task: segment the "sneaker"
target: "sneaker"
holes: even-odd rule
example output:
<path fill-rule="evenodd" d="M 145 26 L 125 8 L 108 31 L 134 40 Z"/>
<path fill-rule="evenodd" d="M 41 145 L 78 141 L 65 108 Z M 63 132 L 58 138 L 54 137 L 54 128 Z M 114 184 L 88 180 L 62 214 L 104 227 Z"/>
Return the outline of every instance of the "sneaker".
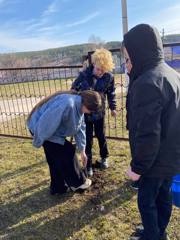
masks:
<path fill-rule="evenodd" d="M 131 184 L 131 188 L 135 189 L 133 190 L 138 190 L 139 186 L 139 181 L 133 181 Z"/>
<path fill-rule="evenodd" d="M 142 224 L 140 224 L 136 226 L 136 228 L 134 236 L 142 236 L 144 232 L 144 228 Z"/>
<path fill-rule="evenodd" d="M 87 169 L 87 173 L 89 177 L 92 177 L 93 175 L 93 171 L 92 167 L 91 167 Z"/>
<path fill-rule="evenodd" d="M 109 159 L 105 158 L 101 160 L 101 168 L 103 169 L 107 169 L 109 167 L 108 160 Z"/>
<path fill-rule="evenodd" d="M 73 187 L 71 187 L 72 191 L 83 190 L 84 190 L 90 187 L 92 183 L 92 180 L 87 178 L 86 179 L 85 183 L 84 183 L 78 187 L 77 188 Z"/>
<path fill-rule="evenodd" d="M 99 160 L 101 161 L 96 161 L 95 166 L 97 168 L 103 169 L 107 169 L 109 167 L 108 160 L 109 159 L 105 158 L 103 159 Z"/>

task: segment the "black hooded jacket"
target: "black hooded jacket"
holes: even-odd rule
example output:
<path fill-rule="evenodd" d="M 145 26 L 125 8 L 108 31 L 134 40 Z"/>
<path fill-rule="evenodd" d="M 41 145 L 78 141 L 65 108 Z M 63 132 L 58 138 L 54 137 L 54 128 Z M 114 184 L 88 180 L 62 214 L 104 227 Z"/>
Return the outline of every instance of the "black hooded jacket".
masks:
<path fill-rule="evenodd" d="M 152 177 L 164 177 L 173 176 L 180 172 L 180 75 L 166 64 L 164 61 L 162 41 L 156 29 L 146 24 L 140 24 L 129 31 L 124 37 L 124 45 L 130 57 L 133 67 L 130 73 L 130 82 L 127 101 L 127 110 L 129 135 L 132 157 L 131 166 L 133 171 L 141 175 Z"/>

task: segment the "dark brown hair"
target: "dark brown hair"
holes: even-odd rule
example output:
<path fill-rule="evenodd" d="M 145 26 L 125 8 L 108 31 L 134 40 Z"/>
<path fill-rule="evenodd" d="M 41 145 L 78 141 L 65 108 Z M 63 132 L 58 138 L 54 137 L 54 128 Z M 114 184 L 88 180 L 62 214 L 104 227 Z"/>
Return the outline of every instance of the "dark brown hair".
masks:
<path fill-rule="evenodd" d="M 90 90 L 84 90 L 86 91 L 79 92 L 79 94 L 82 98 L 82 103 L 86 108 L 92 112 L 97 112 L 101 110 L 102 104 L 102 100 L 101 96 L 98 92 Z"/>
<path fill-rule="evenodd" d="M 74 90 L 71 90 L 67 91 L 58 91 L 46 97 L 36 104 L 31 111 L 27 119 L 28 122 L 30 118 L 34 111 L 40 107 L 45 103 L 49 101 L 52 97 L 54 97 L 58 95 L 67 94 L 78 95 L 82 97 L 82 105 L 83 105 L 89 110 L 92 112 L 96 112 L 100 111 L 102 104 L 102 100 L 100 95 L 98 92 L 90 90 L 86 90 L 81 92 L 78 92 Z"/>

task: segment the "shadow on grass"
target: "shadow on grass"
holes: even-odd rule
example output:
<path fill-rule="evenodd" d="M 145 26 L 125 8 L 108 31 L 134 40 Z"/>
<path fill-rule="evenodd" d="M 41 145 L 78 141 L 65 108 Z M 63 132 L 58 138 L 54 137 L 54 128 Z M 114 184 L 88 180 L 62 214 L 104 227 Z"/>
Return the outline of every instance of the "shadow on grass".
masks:
<path fill-rule="evenodd" d="M 65 194 L 65 195 L 55 199 L 47 197 L 47 189 L 44 190 L 33 195 L 19 203 L 11 204 L 3 206 L 2 205 L 1 216 L 6 215 L 5 221 L 1 224 L 1 230 L 3 234 L 8 236 L 8 239 L 23 239 L 22 236 L 31 237 L 33 236 L 33 239 L 49 239 L 53 240 L 57 239 L 64 240 L 71 236 L 76 232 L 99 217 L 107 214 L 113 210 L 121 206 L 126 202 L 130 200 L 135 193 L 129 189 L 129 182 L 124 182 L 115 189 L 101 194 L 99 192 L 93 197 L 84 202 L 84 204 L 82 207 L 67 211 L 63 212 L 62 214 L 58 213 L 58 217 L 48 222 L 46 218 L 46 223 L 42 224 L 42 218 L 40 218 L 36 221 L 29 223 L 24 223 L 17 227 L 14 227 L 10 230 L 7 229 L 14 224 L 35 213 L 43 211 L 53 206 L 53 205 L 60 204 L 69 199 L 73 194 Z M 6 211 L 13 213 L 9 210 L 15 211 L 15 209 L 19 209 L 21 206 L 21 212 L 14 213 L 14 219 L 10 214 L 7 218 Z M 37 204 L 35 199 L 42 199 L 42 202 Z M 103 205 L 103 211 L 101 211 L 99 206 Z M 91 190 L 93 191 L 93 186 Z"/>
<path fill-rule="evenodd" d="M 18 193 L 20 194 L 26 193 L 31 190 L 39 187 L 43 187 L 43 189 L 36 192 L 29 196 L 24 198 L 18 202 L 12 202 L 5 204 L 1 204 L 0 207 L 0 231 L 1 233 L 5 233 L 7 229 L 29 217 L 30 217 L 34 214 L 40 213 L 56 205 L 64 202 L 69 199 L 71 195 L 66 194 L 60 199 L 56 197 L 52 198 L 54 197 L 49 196 L 49 188 L 45 187 L 47 186 L 47 181 L 42 181 L 42 182 L 38 184 L 33 187 L 26 189 L 22 192 Z"/>
<path fill-rule="evenodd" d="M 40 187 L 47 186 L 49 182 L 49 180 L 43 180 L 43 181 L 37 184 L 35 184 L 32 186 L 26 188 L 17 192 L 11 194 L 11 198 L 16 198 L 22 196 L 20 195 L 24 195 L 29 192 L 33 191 L 38 188 Z"/>
<path fill-rule="evenodd" d="M 3 175 L 0 175 L 0 181 L 6 181 L 13 178 L 14 177 L 16 177 L 23 174 L 31 171 L 32 169 L 43 165 L 47 163 L 46 162 L 44 159 L 43 161 L 41 161 L 37 163 L 31 164 L 31 165 L 20 168 L 18 170 L 11 172 L 9 172 Z"/>

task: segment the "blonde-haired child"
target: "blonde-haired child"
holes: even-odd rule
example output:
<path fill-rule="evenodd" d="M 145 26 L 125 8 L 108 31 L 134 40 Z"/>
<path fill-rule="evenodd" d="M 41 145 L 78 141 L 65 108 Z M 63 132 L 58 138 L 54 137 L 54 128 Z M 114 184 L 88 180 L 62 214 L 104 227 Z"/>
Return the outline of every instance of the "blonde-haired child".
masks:
<path fill-rule="evenodd" d="M 100 151 L 100 155 L 101 159 L 97 162 L 96 166 L 103 168 L 108 168 L 108 163 L 107 159 L 109 155 L 105 133 L 105 100 L 107 96 L 107 98 L 109 107 L 111 111 L 112 116 L 116 116 L 116 108 L 115 91 L 114 78 L 111 72 L 114 66 L 111 52 L 103 48 L 96 50 L 93 54 L 91 64 L 79 74 L 78 78 L 74 81 L 72 85 L 72 89 L 74 89 L 78 91 L 82 91 L 90 89 L 98 92 L 101 94 L 103 101 L 103 106 L 102 111 L 97 114 L 93 113 L 90 115 L 85 115 L 86 131 L 86 153 L 88 158 L 87 167 L 88 172 L 89 176 L 93 176 L 92 161 L 92 153 L 93 135 L 93 131 L 95 131 L 95 135 L 98 140 Z"/>

